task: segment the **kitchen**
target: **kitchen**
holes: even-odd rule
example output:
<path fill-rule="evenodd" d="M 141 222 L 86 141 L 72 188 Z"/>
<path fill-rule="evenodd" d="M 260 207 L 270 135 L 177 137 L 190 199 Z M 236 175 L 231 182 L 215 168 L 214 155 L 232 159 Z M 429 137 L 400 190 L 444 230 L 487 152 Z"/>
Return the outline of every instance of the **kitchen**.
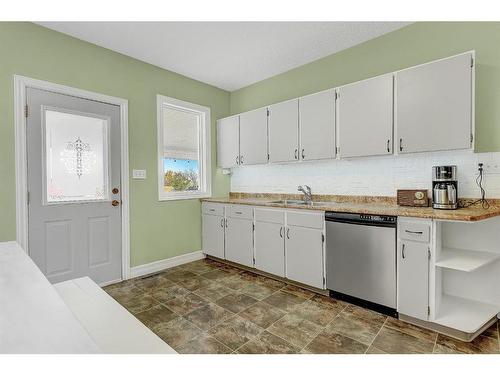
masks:
<path fill-rule="evenodd" d="M 500 227 L 498 202 L 485 200 L 483 187 L 484 165 L 474 155 L 474 122 L 475 52 L 471 51 L 457 55 L 232 116 L 218 121 L 218 165 L 232 174 L 230 197 L 222 199 L 203 199 L 203 249 L 205 254 L 308 287 L 336 298 L 397 317 L 402 320 L 470 342 L 496 323 L 500 299 L 497 291 L 500 255 L 492 229 Z M 296 194 L 289 193 L 292 181 L 315 183 L 323 189 L 314 195 L 308 185 L 300 185 Z M 467 170 L 459 182 L 458 166 L 430 164 L 459 159 Z M 360 179 L 357 196 L 345 181 Z M 403 177 L 397 182 L 391 174 L 405 174 L 416 181 L 414 185 Z M 374 175 L 389 167 L 381 182 L 371 176 L 370 167 Z M 480 195 L 480 199 L 463 199 L 462 183 L 468 198 Z M 494 162 L 486 167 L 490 173 L 496 169 Z M 456 150 L 459 156 L 451 155 L 449 150 Z M 326 194 L 338 188 L 338 194 Z M 378 193 L 382 187 L 387 195 Z M 421 189 L 404 190 L 415 186 Z"/>
<path fill-rule="evenodd" d="M 387 354 L 439 354 L 500 353 L 500 248 L 500 142 L 498 137 L 500 62 L 497 49 L 498 22 L 92 22 L 0 22 L 0 44 L 13 52 L 4 58 L 0 72 L 0 91 L 6 99 L 2 113 L 0 173 L 0 353 L 47 354 L 303 354 L 306 362 L 314 354 L 381 354 L 373 357 L 398 359 Z M 262 358 L 238 355 L 237 362 Z"/>

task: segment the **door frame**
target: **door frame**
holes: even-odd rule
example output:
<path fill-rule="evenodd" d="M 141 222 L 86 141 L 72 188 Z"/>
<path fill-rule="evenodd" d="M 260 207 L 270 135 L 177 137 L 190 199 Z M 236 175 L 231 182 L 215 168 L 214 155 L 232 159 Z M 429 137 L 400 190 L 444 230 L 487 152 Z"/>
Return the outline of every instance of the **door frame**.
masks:
<path fill-rule="evenodd" d="M 14 115 L 15 137 L 15 161 L 16 183 L 16 240 L 29 256 L 28 229 L 27 171 L 26 120 L 25 112 L 26 102 L 26 92 L 28 88 L 33 88 L 47 91 L 119 106 L 120 110 L 121 150 L 121 197 L 122 201 L 121 208 L 121 258 L 122 280 L 130 279 L 130 232 L 129 209 L 129 161 L 128 138 L 128 100 L 50 82 L 31 78 L 19 75 L 14 75 Z M 109 284 L 121 280 L 112 280 Z"/>

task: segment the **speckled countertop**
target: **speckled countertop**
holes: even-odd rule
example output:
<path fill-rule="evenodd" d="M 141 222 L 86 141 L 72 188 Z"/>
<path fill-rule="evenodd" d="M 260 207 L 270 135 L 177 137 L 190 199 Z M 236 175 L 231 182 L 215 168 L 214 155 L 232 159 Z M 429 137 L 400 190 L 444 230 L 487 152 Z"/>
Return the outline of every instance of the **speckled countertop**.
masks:
<path fill-rule="evenodd" d="M 409 217 L 428 218 L 444 220 L 473 221 L 478 221 L 497 216 L 500 216 L 500 200 L 488 200 L 491 206 L 487 209 L 482 208 L 481 204 L 477 204 L 466 208 L 460 208 L 456 210 L 439 210 L 428 207 L 409 207 L 397 206 L 395 197 L 382 197 L 323 195 L 313 195 L 313 201 L 322 203 L 319 205 L 304 205 L 272 203 L 274 201 L 285 199 L 301 199 L 301 196 L 297 195 L 230 193 L 230 196 L 226 198 L 212 198 L 202 199 L 202 201 L 218 203 L 252 205 L 268 207 L 302 209 L 312 210 L 381 215 L 388 215 Z M 466 204 L 471 200 L 463 199 L 460 204 Z"/>

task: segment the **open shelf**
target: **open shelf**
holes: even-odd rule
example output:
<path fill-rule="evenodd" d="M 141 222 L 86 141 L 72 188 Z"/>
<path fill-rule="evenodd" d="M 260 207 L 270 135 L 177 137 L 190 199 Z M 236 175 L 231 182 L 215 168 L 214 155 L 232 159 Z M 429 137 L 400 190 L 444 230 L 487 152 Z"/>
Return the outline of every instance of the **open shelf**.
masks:
<path fill-rule="evenodd" d="M 448 295 L 442 295 L 438 316 L 433 322 L 441 325 L 456 329 L 463 332 L 469 333 L 473 333 L 477 331 L 486 323 L 498 314 L 500 310 L 499 306 L 489 304 L 471 300 Z"/>
<path fill-rule="evenodd" d="M 480 251 L 465 250 L 449 248 L 443 248 L 439 258 L 435 265 L 439 267 L 457 270 L 467 272 L 471 272 L 476 270 L 481 267 L 500 259 L 500 253 L 495 253 Z"/>

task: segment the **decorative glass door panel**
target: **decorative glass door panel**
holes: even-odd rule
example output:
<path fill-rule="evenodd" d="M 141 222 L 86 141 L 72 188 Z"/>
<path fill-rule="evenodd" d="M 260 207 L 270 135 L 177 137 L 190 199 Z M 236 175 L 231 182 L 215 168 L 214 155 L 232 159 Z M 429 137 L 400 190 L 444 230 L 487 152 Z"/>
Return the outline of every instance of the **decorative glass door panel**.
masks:
<path fill-rule="evenodd" d="M 109 118 L 102 117 L 78 112 L 73 112 L 44 106 L 42 110 L 43 163 L 44 193 L 44 204 L 93 201 L 109 201 L 109 157 L 108 153 L 109 125 Z"/>

